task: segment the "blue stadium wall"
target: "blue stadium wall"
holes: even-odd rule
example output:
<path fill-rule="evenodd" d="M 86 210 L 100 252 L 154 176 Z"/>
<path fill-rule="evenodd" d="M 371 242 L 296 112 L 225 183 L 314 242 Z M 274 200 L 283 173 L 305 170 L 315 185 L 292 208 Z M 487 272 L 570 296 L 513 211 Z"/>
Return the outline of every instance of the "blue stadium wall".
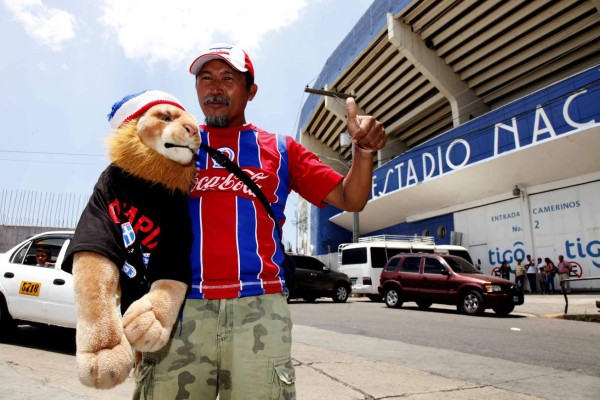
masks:
<path fill-rule="evenodd" d="M 582 124 L 600 121 L 599 109 L 600 99 L 600 68 L 594 67 L 483 115 L 399 156 L 375 171 L 371 199 L 420 184 L 433 177 L 439 177 L 471 164 L 489 161 L 509 151 L 525 151 L 529 147 L 557 136 L 577 133 Z M 314 254 L 326 254 L 336 250 L 338 243 L 352 242 L 352 233 L 330 222 L 329 218 L 339 213 L 339 209 L 329 206 L 322 209 L 313 208 L 311 215 L 311 242 Z M 450 234 L 454 229 L 454 217 L 450 214 L 412 223 L 400 223 L 368 234 L 367 236 L 378 234 L 421 234 L 427 229 L 439 244 L 450 244 Z M 517 130 L 520 143 L 516 143 L 511 134 L 503 135 L 497 132 Z M 436 236 L 439 226 L 446 226 L 446 236 L 442 238 Z M 398 207 L 403 207 L 399 201 Z"/>
<path fill-rule="evenodd" d="M 330 222 L 329 218 L 341 212 L 340 210 L 332 206 L 328 206 L 322 209 L 312 206 L 311 215 L 311 243 L 314 249 L 313 253 L 317 255 L 322 255 L 336 252 L 339 244 L 352 242 L 352 233 Z M 433 236 L 437 244 L 450 244 L 451 240 L 451 234 L 454 230 L 454 222 L 452 213 L 411 223 L 401 223 L 379 230 L 374 231 L 362 236 L 386 235 L 418 235 Z"/>

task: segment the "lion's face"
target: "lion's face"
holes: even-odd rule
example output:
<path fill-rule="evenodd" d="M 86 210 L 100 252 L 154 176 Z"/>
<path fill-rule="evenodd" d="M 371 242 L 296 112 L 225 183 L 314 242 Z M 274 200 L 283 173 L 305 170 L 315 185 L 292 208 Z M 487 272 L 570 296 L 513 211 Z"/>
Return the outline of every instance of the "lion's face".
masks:
<path fill-rule="evenodd" d="M 107 141 L 111 162 L 130 174 L 154 183 L 159 183 L 170 189 L 187 193 L 195 175 L 195 164 L 192 159 L 200 144 L 197 121 L 192 115 L 174 106 L 166 104 L 159 104 L 149 109 L 140 117 L 122 125 L 111 134 Z"/>
<path fill-rule="evenodd" d="M 200 139 L 198 131 L 198 123 L 192 115 L 170 104 L 159 104 L 152 107 L 139 118 L 137 125 L 137 133 L 142 142 L 165 157 L 182 165 L 189 164 L 200 145 Z"/>

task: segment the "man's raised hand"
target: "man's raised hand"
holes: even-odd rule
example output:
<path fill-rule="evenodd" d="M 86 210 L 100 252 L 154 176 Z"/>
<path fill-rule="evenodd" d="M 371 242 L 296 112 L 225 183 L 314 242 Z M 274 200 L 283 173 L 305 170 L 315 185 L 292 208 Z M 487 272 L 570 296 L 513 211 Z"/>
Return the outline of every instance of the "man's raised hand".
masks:
<path fill-rule="evenodd" d="M 347 125 L 349 134 L 353 142 L 358 146 L 367 150 L 380 150 L 385 147 L 387 140 L 387 136 L 381 123 L 371 116 L 357 116 L 357 106 L 354 98 L 350 97 L 346 101 L 347 114 L 348 118 Z"/>

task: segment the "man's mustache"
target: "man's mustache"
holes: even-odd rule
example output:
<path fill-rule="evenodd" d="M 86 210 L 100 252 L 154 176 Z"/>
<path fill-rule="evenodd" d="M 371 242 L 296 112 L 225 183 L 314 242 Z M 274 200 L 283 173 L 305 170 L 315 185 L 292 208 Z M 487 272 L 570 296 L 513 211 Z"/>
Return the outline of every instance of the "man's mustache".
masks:
<path fill-rule="evenodd" d="M 219 103 L 223 105 L 230 105 L 230 100 L 226 98 L 222 97 L 214 96 L 213 97 L 209 97 L 204 100 L 203 103 L 205 105 L 217 103 Z"/>

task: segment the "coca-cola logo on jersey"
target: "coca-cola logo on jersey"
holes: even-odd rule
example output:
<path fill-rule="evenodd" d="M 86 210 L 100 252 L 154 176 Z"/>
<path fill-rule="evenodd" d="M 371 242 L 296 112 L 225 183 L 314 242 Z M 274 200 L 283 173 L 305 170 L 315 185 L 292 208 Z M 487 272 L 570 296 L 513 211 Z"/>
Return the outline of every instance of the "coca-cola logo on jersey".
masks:
<path fill-rule="evenodd" d="M 255 197 L 254 193 L 241 181 L 232 173 L 227 174 L 229 175 L 221 176 L 205 176 L 198 178 L 192 190 L 192 193 L 196 191 L 226 191 L 241 192 L 250 196 Z M 254 172 L 248 169 L 242 170 L 261 188 L 262 188 L 259 182 L 269 177 L 265 172 Z"/>

